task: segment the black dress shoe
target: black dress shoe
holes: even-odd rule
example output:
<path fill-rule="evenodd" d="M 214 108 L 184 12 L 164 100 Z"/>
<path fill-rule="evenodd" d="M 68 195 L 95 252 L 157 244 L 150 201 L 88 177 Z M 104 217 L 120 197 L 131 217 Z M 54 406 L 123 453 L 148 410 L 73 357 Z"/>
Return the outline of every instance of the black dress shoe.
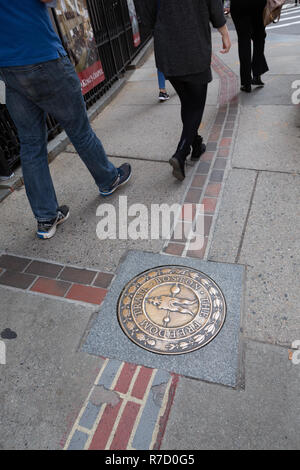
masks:
<path fill-rule="evenodd" d="M 251 85 L 242 85 L 240 89 L 242 89 L 240 90 L 247 93 L 251 93 L 252 90 Z"/>
<path fill-rule="evenodd" d="M 203 138 L 201 136 L 197 135 L 194 140 L 194 141 L 192 145 L 192 152 L 191 159 L 192 161 L 196 161 L 199 160 L 200 156 L 206 151 L 206 146 L 203 142 Z"/>
<path fill-rule="evenodd" d="M 263 87 L 265 85 L 264 82 L 263 83 L 260 76 L 254 76 L 251 82 L 252 84 L 253 85 Z"/>

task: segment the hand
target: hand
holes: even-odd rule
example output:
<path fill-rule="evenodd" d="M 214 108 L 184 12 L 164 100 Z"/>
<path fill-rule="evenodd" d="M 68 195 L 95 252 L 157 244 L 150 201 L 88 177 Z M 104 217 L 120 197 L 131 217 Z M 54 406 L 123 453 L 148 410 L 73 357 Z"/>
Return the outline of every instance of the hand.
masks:
<path fill-rule="evenodd" d="M 231 41 L 229 35 L 230 34 L 226 34 L 222 35 L 222 40 L 223 48 L 220 52 L 220 53 L 225 54 L 229 52 L 231 48 Z"/>

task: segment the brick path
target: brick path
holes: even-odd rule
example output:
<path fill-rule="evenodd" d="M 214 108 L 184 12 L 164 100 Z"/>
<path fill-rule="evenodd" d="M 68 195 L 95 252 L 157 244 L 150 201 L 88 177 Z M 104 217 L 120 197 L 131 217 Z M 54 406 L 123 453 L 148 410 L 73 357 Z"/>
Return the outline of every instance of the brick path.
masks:
<path fill-rule="evenodd" d="M 33 294 L 49 295 L 65 299 L 66 300 L 100 305 L 105 297 L 108 288 L 114 276 L 113 274 L 59 264 L 47 261 L 15 256 L 16 255 L 3 254 L 0 258 L 0 285 L 12 288 L 21 289 Z"/>
<path fill-rule="evenodd" d="M 180 376 L 163 371 L 109 359 L 101 358 L 103 364 L 96 380 L 68 436 L 61 445 L 66 449 L 152 449 L 159 450 Z M 182 206 L 181 220 L 192 229 L 196 223 L 196 211 L 186 211 L 186 204 L 203 204 L 205 221 L 204 246 L 198 251 L 190 251 L 190 242 L 184 239 L 175 241 L 173 236 L 165 245 L 163 250 L 164 254 L 193 257 L 201 259 L 206 257 L 222 191 L 224 177 L 229 165 L 229 156 L 238 115 L 238 81 L 236 75 L 214 55 L 212 65 L 220 80 L 219 106 L 217 115 L 209 136 L 206 152 L 194 167 Z M 54 263 L 48 261 L 16 256 L 3 253 L 0 257 L 0 285 L 15 289 L 21 289 L 31 294 L 57 297 L 64 301 L 100 305 L 115 274 Z"/>

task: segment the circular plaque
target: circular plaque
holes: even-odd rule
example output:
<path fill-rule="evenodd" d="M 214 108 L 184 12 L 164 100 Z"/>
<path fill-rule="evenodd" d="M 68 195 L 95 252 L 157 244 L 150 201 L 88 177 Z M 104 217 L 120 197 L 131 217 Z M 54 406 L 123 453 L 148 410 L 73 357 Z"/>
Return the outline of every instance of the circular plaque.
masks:
<path fill-rule="evenodd" d="M 226 314 L 226 303 L 221 290 L 213 280 L 203 273 L 191 268 L 179 266 L 160 266 L 142 273 L 130 281 L 124 288 L 119 298 L 118 305 L 118 320 L 125 334 L 135 343 L 141 347 L 155 353 L 173 355 L 191 352 L 204 346 L 214 339 L 221 329 L 224 323 Z"/>

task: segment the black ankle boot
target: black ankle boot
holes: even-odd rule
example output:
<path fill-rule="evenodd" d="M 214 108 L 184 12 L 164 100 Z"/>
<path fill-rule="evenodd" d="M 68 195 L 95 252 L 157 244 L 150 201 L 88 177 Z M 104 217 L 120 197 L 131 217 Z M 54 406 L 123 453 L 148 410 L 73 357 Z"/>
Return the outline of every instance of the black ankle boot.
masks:
<path fill-rule="evenodd" d="M 185 178 L 185 165 L 186 159 L 190 152 L 191 151 L 186 149 L 178 150 L 178 148 L 174 155 L 170 158 L 169 162 L 170 164 L 173 168 L 173 176 L 182 182 Z"/>
<path fill-rule="evenodd" d="M 203 153 L 205 153 L 206 149 L 206 145 L 203 143 L 203 139 L 201 136 L 197 135 L 195 138 L 193 143 L 192 146 L 193 152 L 192 150 L 191 160 L 194 161 L 198 160 Z"/>
<path fill-rule="evenodd" d="M 251 81 L 252 85 L 263 87 L 264 86 L 264 82 L 262 82 L 261 77 L 262 76 L 253 76 L 252 83 Z"/>
<path fill-rule="evenodd" d="M 251 93 L 252 90 L 251 85 L 251 84 L 249 85 L 242 85 L 240 89 L 242 89 L 240 90 L 247 93 Z"/>

